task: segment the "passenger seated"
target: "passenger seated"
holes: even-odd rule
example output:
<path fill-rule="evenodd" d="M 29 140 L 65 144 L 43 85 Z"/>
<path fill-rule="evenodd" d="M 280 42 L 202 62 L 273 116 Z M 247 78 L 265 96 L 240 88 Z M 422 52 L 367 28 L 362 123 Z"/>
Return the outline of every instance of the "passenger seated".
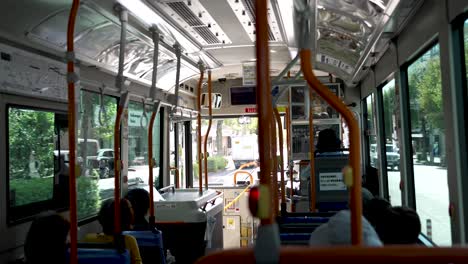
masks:
<path fill-rule="evenodd" d="M 98 215 L 98 220 L 102 227 L 104 233 L 95 233 L 86 235 L 83 242 L 94 243 L 111 243 L 115 244 L 117 248 L 123 244 L 130 254 L 132 264 L 141 264 L 142 262 L 137 242 L 134 237 L 127 235 L 114 235 L 114 200 L 110 199 L 105 201 L 102 205 Z M 131 230 L 134 219 L 131 204 L 127 199 L 121 199 L 121 230 Z"/>
<path fill-rule="evenodd" d="M 335 131 L 332 129 L 325 129 L 321 131 L 320 131 L 318 136 L 316 148 L 316 153 L 333 152 L 339 152 L 341 148 L 341 142 L 339 138 L 336 135 Z"/>
<path fill-rule="evenodd" d="M 421 225 L 419 217 L 417 213 L 413 209 L 406 207 L 399 206 L 389 208 L 384 216 L 381 223 L 377 225 L 376 229 L 383 243 L 388 245 L 395 244 L 416 244 L 418 241 L 418 237 L 421 231 Z"/>
<path fill-rule="evenodd" d="M 332 217 L 331 217 L 327 223 L 321 225 L 312 233 L 310 238 L 309 245 L 317 246 L 336 245 L 351 245 L 351 214 L 349 210 L 342 210 Z M 362 221 L 363 241 L 364 245 L 369 246 L 382 246 L 382 243 L 379 238 L 376 232 L 369 222 L 362 216 Z"/>
<path fill-rule="evenodd" d="M 385 215 L 389 208 L 391 208 L 391 204 L 386 200 L 382 198 L 378 197 L 376 197 L 372 199 L 363 203 L 363 214 L 364 216 L 376 230 L 378 233 L 377 229 L 377 225 L 382 222 Z"/>
<path fill-rule="evenodd" d="M 135 218 L 133 230 L 138 230 L 142 231 L 146 230 L 150 230 L 151 227 L 146 217 L 148 213 L 150 202 L 149 192 L 144 189 L 139 188 L 133 189 L 129 191 L 126 197 L 130 202 L 133 208 Z"/>
<path fill-rule="evenodd" d="M 40 216 L 33 221 L 27 235 L 24 247 L 25 258 L 27 264 L 40 264 L 44 263 L 55 264 L 63 264 L 67 263 L 67 237 L 69 232 L 70 226 L 68 221 L 56 213 L 47 213 L 47 214 Z"/>
<path fill-rule="evenodd" d="M 418 242 L 418 237 L 421 230 L 421 223 L 418 215 L 412 208 L 397 206 L 399 207 L 392 207 L 389 202 L 381 198 L 375 198 L 363 206 L 363 212 L 368 221 L 373 225 L 381 240 L 385 244 L 414 244 Z"/>

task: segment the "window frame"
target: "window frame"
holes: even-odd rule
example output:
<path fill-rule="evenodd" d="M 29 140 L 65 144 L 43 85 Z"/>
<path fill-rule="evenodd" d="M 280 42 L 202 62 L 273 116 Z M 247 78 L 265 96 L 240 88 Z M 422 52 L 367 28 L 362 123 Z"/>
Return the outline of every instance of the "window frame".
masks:
<path fill-rule="evenodd" d="M 403 129 L 402 138 L 403 142 L 406 147 L 404 164 L 406 173 L 406 177 L 404 177 L 403 188 L 402 192 L 406 192 L 403 196 L 402 204 L 403 204 L 417 210 L 416 197 L 416 193 L 413 158 L 412 137 L 411 133 L 412 129 L 411 122 L 411 112 L 409 89 L 409 78 L 408 70 L 410 66 L 427 52 L 437 45 L 440 45 L 438 36 L 431 40 L 425 45 L 411 56 L 400 68 L 400 78 L 401 82 L 400 89 L 401 98 L 400 102 L 403 109 L 402 128 L 404 122 L 407 129 Z"/>
<path fill-rule="evenodd" d="M 9 111 L 11 108 L 46 112 L 54 113 L 54 119 L 57 114 L 68 115 L 65 111 L 55 108 L 49 108 L 28 104 L 8 103 L 5 103 L 5 138 L 6 142 L 5 147 L 6 165 L 5 169 L 6 181 L 6 190 L 5 195 L 7 204 L 6 205 L 6 217 L 8 226 L 12 226 L 27 222 L 29 221 L 39 214 L 44 211 L 51 210 L 64 211 L 68 210 L 68 206 L 64 206 L 55 196 L 55 191 L 56 186 L 61 185 L 56 183 L 56 176 L 53 177 L 52 190 L 52 198 L 44 201 L 40 201 L 18 206 L 11 206 L 10 187 L 10 148 L 9 143 L 10 139 L 9 124 Z M 57 127 L 54 122 L 54 132 Z M 54 164 L 54 172 L 55 170 L 55 162 Z"/>
<path fill-rule="evenodd" d="M 81 218 L 78 218 L 78 223 L 80 224 L 84 224 L 92 222 L 96 220 L 99 210 L 97 210 L 97 212 L 93 214 L 88 215 Z M 81 88 L 80 90 L 79 97 L 80 101 L 81 99 L 82 93 L 90 93 L 99 96 L 101 95 L 100 92 L 91 89 Z M 104 97 L 108 97 L 113 98 L 116 100 L 116 111 L 118 107 L 120 102 L 120 97 L 112 94 L 103 94 Z M 120 155 L 122 158 L 122 140 L 120 140 L 121 145 L 119 149 L 120 149 Z M 121 139 L 122 135 L 122 131 L 121 130 L 119 136 Z M 101 199 L 101 197 L 100 198 L 101 203 L 107 199 Z M 79 192 L 78 189 L 78 184 L 77 186 L 77 197 Z M 77 133 L 77 140 L 79 136 L 79 133 Z M 78 130 L 78 126 L 76 129 Z"/>
<path fill-rule="evenodd" d="M 365 152 L 364 150 L 366 162 L 365 160 L 365 166 L 364 171 L 368 166 L 372 168 L 371 163 L 371 154 L 370 156 L 371 150 L 370 133 L 368 117 L 369 117 L 367 101 L 367 100 L 370 96 L 372 101 L 376 100 L 371 98 L 376 95 L 374 91 L 370 93 L 367 96 L 362 99 L 363 105 L 363 117 L 362 119 L 364 123 L 364 140 Z M 374 107 L 374 102 L 371 102 L 372 106 L 373 109 Z M 376 129 L 375 126 L 377 124 L 374 124 L 374 130 Z"/>
<path fill-rule="evenodd" d="M 465 219 L 468 214 L 468 187 L 468 178 L 463 176 L 468 174 L 468 164 L 465 162 L 468 158 L 467 152 L 468 150 L 468 124 L 467 120 L 468 102 L 468 89 L 467 70 L 466 63 L 468 59 L 465 55 L 465 23 L 468 19 L 468 11 L 465 11 L 454 19 L 451 23 L 451 33 L 452 40 L 450 44 L 450 48 L 452 52 L 451 65 L 451 76 L 453 81 L 452 86 L 452 96 L 454 105 L 456 108 L 455 114 L 459 115 L 458 122 L 455 122 L 454 131 L 454 136 L 458 144 L 455 144 L 454 155 L 456 159 L 457 173 L 457 177 L 462 188 L 459 195 L 461 202 L 459 210 L 463 211 L 460 215 L 464 218 L 459 221 L 464 228 L 460 228 L 465 231 L 464 238 L 464 242 L 468 241 L 467 233 L 468 224 Z M 461 125 L 458 123 L 463 120 Z"/>

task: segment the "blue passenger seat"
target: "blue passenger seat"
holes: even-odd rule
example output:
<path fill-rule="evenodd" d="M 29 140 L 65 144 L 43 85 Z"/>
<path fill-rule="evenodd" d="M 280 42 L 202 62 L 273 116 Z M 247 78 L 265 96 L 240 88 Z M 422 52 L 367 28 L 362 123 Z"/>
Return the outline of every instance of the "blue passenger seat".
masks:
<path fill-rule="evenodd" d="M 130 254 L 126 249 L 123 253 L 119 253 L 116 249 L 112 248 L 78 248 L 78 263 L 81 264 L 130 264 Z"/>
<path fill-rule="evenodd" d="M 163 244 L 162 235 L 162 231 L 156 230 L 138 231 L 124 231 L 123 234 L 126 235 L 130 235 L 136 238 L 140 252 L 141 258 L 142 256 L 143 263 L 158 264 L 166 264 Z"/>

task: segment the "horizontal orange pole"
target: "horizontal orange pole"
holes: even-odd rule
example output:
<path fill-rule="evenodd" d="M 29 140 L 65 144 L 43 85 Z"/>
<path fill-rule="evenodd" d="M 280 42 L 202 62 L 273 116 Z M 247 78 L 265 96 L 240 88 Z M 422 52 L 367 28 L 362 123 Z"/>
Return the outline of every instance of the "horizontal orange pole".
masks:
<path fill-rule="evenodd" d="M 312 247 L 306 247 L 293 246 L 289 247 L 281 247 L 280 252 L 279 263 L 304 263 L 304 260 L 309 260 L 315 263 L 340 264 L 349 263 L 372 264 L 376 263 L 383 264 L 413 264 L 417 263 L 432 264 L 459 263 L 468 263 L 468 250 L 465 248 L 434 248 L 415 246 L 409 246 L 405 247 L 399 246 L 373 247 Z M 198 264 L 215 264 L 219 263 L 228 264 L 255 264 L 256 262 L 253 249 L 237 249 L 220 251 L 204 257 L 196 262 Z"/>

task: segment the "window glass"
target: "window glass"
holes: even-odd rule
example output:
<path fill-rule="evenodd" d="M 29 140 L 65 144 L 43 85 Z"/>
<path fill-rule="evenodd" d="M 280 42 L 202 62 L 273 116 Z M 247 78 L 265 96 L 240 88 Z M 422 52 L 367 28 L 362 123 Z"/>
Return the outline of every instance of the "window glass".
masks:
<path fill-rule="evenodd" d="M 442 92 L 439 47 L 438 43 L 420 57 L 408 67 L 408 76 L 411 124 L 411 138 L 416 198 L 416 208 L 423 224 L 423 232 L 427 234 L 426 224 L 429 220 L 432 225 L 432 238 L 435 243 L 445 245 L 451 245 L 451 232 L 450 219 L 447 210 L 449 202 L 446 161 L 445 136 L 445 131 L 443 119 Z"/>
<path fill-rule="evenodd" d="M 14 107 L 8 107 L 8 155 L 9 177 L 9 203 L 10 207 L 16 207 L 49 200 L 53 199 L 54 179 L 54 154 L 56 138 L 55 135 L 55 112 L 25 109 Z"/>
<path fill-rule="evenodd" d="M 117 109 L 117 100 L 115 97 L 100 95 L 89 91 L 81 90 L 80 103 L 80 112 L 78 126 L 78 134 L 77 163 L 80 168 L 80 176 L 77 181 L 77 187 L 78 193 L 77 200 L 78 210 L 77 212 L 80 219 L 94 215 L 98 212 L 102 200 L 108 199 L 113 197 L 114 185 L 114 156 L 113 151 L 114 143 L 114 126 Z"/>
<path fill-rule="evenodd" d="M 397 130 L 398 128 L 397 123 L 399 110 L 398 109 L 397 95 L 395 89 L 395 81 L 391 80 L 382 88 L 384 121 L 384 133 L 386 148 L 387 172 L 388 184 L 390 199 L 392 205 L 401 205 L 400 175 L 399 169 L 400 165 L 400 156 L 399 151 L 400 147 L 399 143 Z"/>
<path fill-rule="evenodd" d="M 368 150 L 370 161 L 370 165 L 375 168 L 379 167 L 378 166 L 378 160 L 377 141 L 375 125 L 376 123 L 375 118 L 374 95 L 372 94 L 365 99 L 366 105 L 367 121 L 367 125 L 368 148 Z"/>
<path fill-rule="evenodd" d="M 242 165 L 258 160 L 258 138 L 257 131 L 258 121 L 257 117 L 244 116 L 240 117 L 220 119 L 213 119 L 210 133 L 208 137 L 207 148 L 209 155 L 207 163 L 208 171 L 208 179 L 210 184 L 231 185 L 234 183 L 233 173 Z M 208 120 L 202 120 L 202 126 L 201 130 L 202 138 L 202 153 L 204 148 L 204 143 L 208 126 Z M 194 185 L 199 186 L 198 175 L 198 161 L 195 153 L 193 162 L 194 164 Z M 253 165 L 244 169 L 251 173 L 255 180 L 257 177 L 257 167 Z M 237 180 L 249 180 L 248 174 L 239 174 Z M 196 143 L 196 121 L 193 120 L 195 129 L 192 133 L 193 137 L 193 142 Z M 196 153 L 198 147 L 193 144 L 192 150 Z"/>
<path fill-rule="evenodd" d="M 128 180 L 129 189 L 142 187 L 141 184 L 145 185 L 149 185 L 148 136 L 149 123 L 152 113 L 144 111 L 143 104 L 138 102 L 130 101 L 128 108 L 128 128 L 129 132 L 128 141 L 129 146 L 128 153 L 128 161 L 129 165 Z M 153 158 L 155 163 L 153 169 L 153 177 L 154 185 L 157 186 L 159 181 L 160 146 L 160 119 L 158 114 L 155 119 L 153 126 Z"/>
<path fill-rule="evenodd" d="M 177 166 L 178 166 L 178 159 L 176 162 L 176 141 L 175 143 L 176 137 L 176 133 L 175 131 L 177 126 L 172 122 L 169 123 L 170 129 L 169 135 L 170 151 L 170 167 L 173 168 Z M 170 185 L 175 185 L 174 177 L 174 173 L 171 169 L 170 176 L 170 177 L 169 181 Z"/>

